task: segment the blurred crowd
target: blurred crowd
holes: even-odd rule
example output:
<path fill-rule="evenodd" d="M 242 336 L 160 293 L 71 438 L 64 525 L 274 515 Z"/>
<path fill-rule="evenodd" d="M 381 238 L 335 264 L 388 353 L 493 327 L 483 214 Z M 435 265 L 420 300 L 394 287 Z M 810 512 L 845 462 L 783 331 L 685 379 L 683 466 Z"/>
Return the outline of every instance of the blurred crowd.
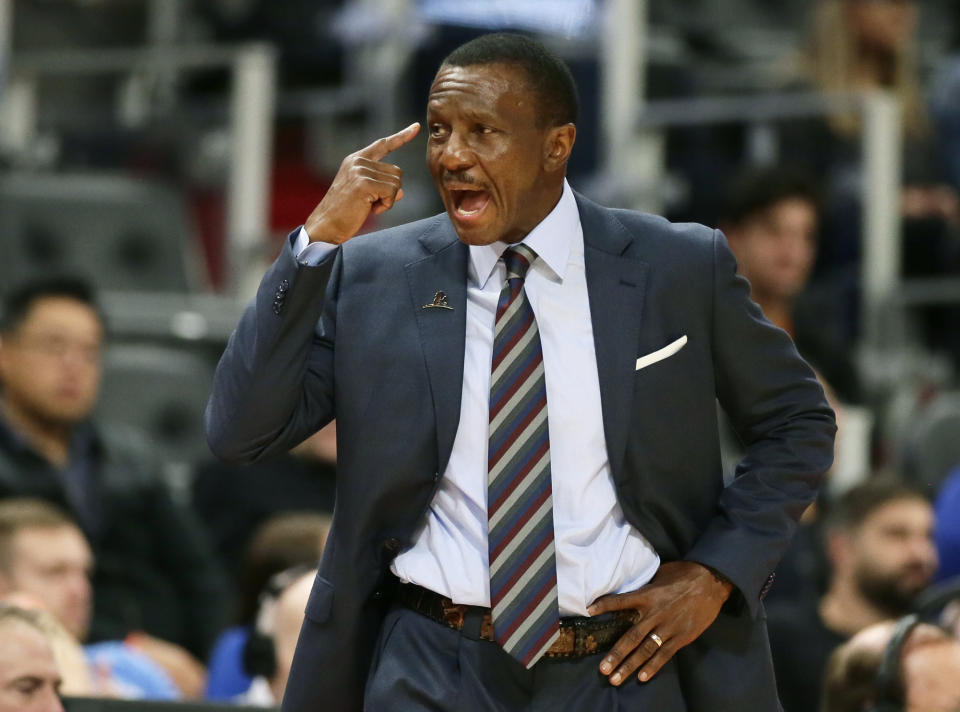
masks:
<path fill-rule="evenodd" d="M 837 457 L 817 502 L 804 514 L 766 601 L 769 635 L 785 712 L 864 710 L 885 701 L 915 712 L 960 710 L 960 14 L 952 2 L 922 3 L 919 0 L 821 0 L 787 4 L 799 19 L 760 81 L 744 79 L 742 87 L 734 79 L 713 83 L 728 94 L 889 91 L 902 111 L 901 280 L 939 279 L 945 295 L 919 303 L 909 314 L 907 342 L 921 356 L 900 368 L 895 379 L 879 380 L 862 348 L 862 117 L 848 106 L 783 123 L 767 160 L 745 158 L 746 124 L 666 130 L 666 176 L 673 187 L 663 204 L 664 213 L 721 228 L 766 317 L 792 336 L 799 351 L 817 371 L 838 414 Z M 130 342 L 114 330 L 98 293 L 98 275 L 55 272 L 0 285 L 0 710 L 60 710 L 57 694 L 271 706 L 280 703 L 311 581 L 322 553 L 335 502 L 335 422 L 283 457 L 241 469 L 193 456 L 175 478 L 155 433 L 96 410 L 99 395 L 111 387 L 105 359 L 113 343 Z M 2 170 L 129 170 L 179 187 L 191 209 L 198 237 L 192 254 L 204 254 L 207 283 L 224 282 L 222 197 L 209 189 L 210 143 L 190 144 L 207 115 L 179 115 L 173 109 L 138 129 L 108 130 L 103 119 L 70 122 L 59 136 L 57 152 L 5 157 Z M 353 81 L 344 65 L 345 22 L 363 25 L 340 2 L 246 1 L 193 3 L 186 33 L 209 43 L 266 40 L 278 51 L 281 95 Z M 410 40 L 417 48 L 404 81 L 410 103 L 398 112 L 416 114 L 438 60 L 453 46 L 490 28 L 577 34 L 571 61 L 586 106 L 570 184 L 587 190 L 598 185 L 600 119 L 596 54 L 582 50 L 590 30 L 575 33 L 556 16 L 537 28 L 538 12 L 469 13 L 458 23 L 455 6 L 469 3 L 417 2 L 424 14 Z M 673 29 L 652 44 L 648 86 L 651 99 L 694 97 L 703 91 L 706 73 L 663 58 L 679 54 L 700 66 L 733 67 L 724 77 L 755 70 L 749 52 L 710 37 L 709 27 L 695 21 L 711 2 L 649 3 L 651 25 Z M 143 20 L 143 2 L 41 0 L 16 3 L 12 52 L 127 38 L 126 44 L 147 40 L 130 29 Z M 297 227 L 321 196 L 332 175 L 316 134 L 333 125 L 279 113 L 271 188 L 271 224 L 280 234 Z M 101 112 L 104 88 L 63 86 L 46 105 L 49 112 L 70 111 L 72 101 L 94 107 L 88 116 Z M 178 89 L 209 104 L 224 78 L 201 75 Z M 576 22 L 597 24 L 603 2 L 565 3 Z M 729 428 L 720 433 L 729 466 L 723 476 L 735 478 L 739 446 L 737 435 Z M 146 383 L 134 379 L 118 397 L 130 409 L 146 403 Z M 726 0 L 770 18 L 751 0 Z M 339 157 L 357 148 L 343 143 L 329 149 Z M 428 196 L 415 205 L 440 207 Z"/>

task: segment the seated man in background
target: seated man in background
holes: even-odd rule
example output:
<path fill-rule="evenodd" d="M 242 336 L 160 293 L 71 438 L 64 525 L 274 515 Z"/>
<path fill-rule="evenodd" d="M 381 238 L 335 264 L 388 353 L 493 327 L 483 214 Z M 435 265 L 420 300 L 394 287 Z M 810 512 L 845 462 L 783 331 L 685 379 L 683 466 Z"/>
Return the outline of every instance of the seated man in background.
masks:
<path fill-rule="evenodd" d="M 262 601 L 256 624 L 256 635 L 261 637 L 259 670 L 248 691 L 234 700 L 239 703 L 257 706 L 276 706 L 282 700 L 289 676 L 295 650 L 316 571 L 298 567 L 281 572 L 274 576 Z"/>
<path fill-rule="evenodd" d="M 14 606 L 0 605 L 0 712 L 64 712 L 59 697 L 61 679 L 52 648 L 37 615 Z"/>
<path fill-rule="evenodd" d="M 869 626 L 834 651 L 829 659 L 825 675 L 821 712 L 863 712 L 887 704 L 908 712 L 957 712 L 960 708 L 960 642 L 936 626 L 920 623 L 911 629 L 903 641 L 890 689 L 884 689 L 878 676 L 895 630 L 896 621 L 888 620 Z"/>
<path fill-rule="evenodd" d="M 93 554 L 80 529 L 59 509 L 41 500 L 10 499 L 0 501 L 0 597 L 16 594 L 26 595 L 54 617 L 79 644 L 87 639 L 93 603 L 90 575 L 93 568 Z M 197 693 L 203 682 L 203 668 L 185 652 L 160 657 L 160 661 L 169 665 L 169 672 L 129 642 L 101 642 L 87 647 L 86 654 L 97 695 L 139 698 L 174 699 L 184 694 Z M 159 641 L 143 646 L 148 652 L 158 645 L 170 645 Z"/>
<path fill-rule="evenodd" d="M 258 647 L 265 639 L 260 626 L 265 600 L 275 600 L 281 592 L 277 579 L 294 570 L 315 569 L 321 557 L 330 528 L 330 517 L 314 512 L 304 511 L 275 514 L 258 526 L 246 546 L 236 581 L 237 612 L 236 625 L 224 631 L 215 643 L 209 659 L 206 698 L 212 700 L 235 700 L 250 693 L 255 677 L 272 678 L 276 658 L 272 653 L 262 655 Z M 261 681 L 259 688 L 267 689 L 267 684 Z M 263 694 L 252 699 L 263 700 Z"/>
<path fill-rule="evenodd" d="M 722 227 L 738 263 L 738 271 L 751 283 L 751 298 L 760 305 L 769 320 L 791 335 L 799 351 L 836 391 L 844 402 L 854 402 L 860 399 L 858 377 L 848 354 L 852 344 L 846 343 L 842 326 L 824 318 L 835 313 L 836 309 L 823 309 L 819 302 L 834 299 L 834 294 L 817 294 L 805 291 L 817 257 L 820 226 L 820 199 L 816 182 L 804 173 L 774 167 L 750 170 L 732 181 L 728 189 Z"/>
<path fill-rule="evenodd" d="M 896 481 L 876 479 L 868 481 L 849 490 L 838 500 L 826 517 L 826 548 L 831 570 L 827 592 L 819 600 L 778 606 L 771 604 L 768 609 L 768 628 L 778 685 L 785 712 L 807 712 L 817 708 L 825 664 L 831 652 L 859 631 L 875 623 L 907 614 L 917 596 L 929 586 L 938 564 L 933 541 L 934 516 L 931 505 L 920 493 Z"/>
<path fill-rule="evenodd" d="M 93 574 L 95 604 L 90 633 L 91 640 L 121 640 L 133 632 L 145 632 L 144 646 L 154 646 L 159 638 L 186 649 L 201 659 L 224 621 L 223 581 L 194 515 L 173 499 L 148 446 L 140 434 L 90 422 L 100 380 L 104 324 L 89 287 L 78 280 L 54 279 L 27 284 L 7 295 L 0 331 L 0 498 L 31 496 L 52 502 L 72 514 L 90 543 L 96 564 Z M 165 645 L 156 654 L 167 654 Z"/>

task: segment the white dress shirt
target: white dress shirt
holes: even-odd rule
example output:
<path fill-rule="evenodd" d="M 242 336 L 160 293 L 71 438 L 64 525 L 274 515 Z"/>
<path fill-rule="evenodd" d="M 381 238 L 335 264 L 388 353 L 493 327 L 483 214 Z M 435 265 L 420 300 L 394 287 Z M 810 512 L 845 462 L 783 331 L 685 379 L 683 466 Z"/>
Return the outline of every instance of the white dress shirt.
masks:
<path fill-rule="evenodd" d="M 616 497 L 606 449 L 592 327 L 585 274 L 583 236 L 576 199 L 565 181 L 561 199 L 551 212 L 523 241 L 539 255 L 526 275 L 525 289 L 539 328 L 545 368 L 560 616 L 587 615 L 586 607 L 601 595 L 635 590 L 650 580 L 659 566 L 659 557 L 647 540 L 626 522 Z M 496 306 L 506 273 L 501 254 L 509 245 L 499 242 L 485 246 L 470 246 L 463 381 L 459 427 L 449 461 L 426 517 L 414 534 L 412 546 L 397 556 L 391 569 L 401 580 L 416 583 L 462 604 L 490 606 L 487 531 L 487 467 L 490 376 Z M 308 244 L 303 230 L 293 246 L 301 262 L 314 262 L 330 251 L 327 245 Z"/>

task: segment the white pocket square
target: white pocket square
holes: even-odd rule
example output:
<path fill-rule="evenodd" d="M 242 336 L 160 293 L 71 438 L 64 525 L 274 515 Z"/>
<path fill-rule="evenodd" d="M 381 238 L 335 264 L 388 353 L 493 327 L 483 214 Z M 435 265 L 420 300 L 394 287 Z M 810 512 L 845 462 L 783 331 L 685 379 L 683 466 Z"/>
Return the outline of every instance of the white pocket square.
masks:
<path fill-rule="evenodd" d="M 687 336 L 684 335 L 666 346 L 662 348 L 638 358 L 636 362 L 636 370 L 639 370 L 659 361 L 667 358 L 675 354 L 683 348 L 687 342 Z"/>

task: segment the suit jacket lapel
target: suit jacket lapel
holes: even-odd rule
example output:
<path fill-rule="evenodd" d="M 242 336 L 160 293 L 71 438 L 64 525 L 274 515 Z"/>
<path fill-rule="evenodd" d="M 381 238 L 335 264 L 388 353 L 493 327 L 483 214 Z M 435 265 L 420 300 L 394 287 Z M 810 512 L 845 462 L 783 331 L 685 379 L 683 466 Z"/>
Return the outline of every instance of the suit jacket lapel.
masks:
<path fill-rule="evenodd" d="M 577 195 L 585 246 L 585 267 L 600 388 L 604 428 L 610 466 L 615 482 L 620 485 L 624 476 L 623 463 L 634 393 L 635 366 L 645 294 L 648 264 L 636 256 L 635 237 L 629 233 L 611 211 Z"/>
<path fill-rule="evenodd" d="M 468 248 L 459 240 L 446 215 L 438 216 L 435 227 L 419 238 L 428 255 L 423 258 L 405 265 L 412 305 L 414 311 L 424 355 L 434 408 L 438 446 L 438 472 L 443 473 L 449 459 L 459 422 L 465 345 L 466 299 Z M 439 306 L 423 307 L 441 300 L 444 295 L 450 310 Z"/>

